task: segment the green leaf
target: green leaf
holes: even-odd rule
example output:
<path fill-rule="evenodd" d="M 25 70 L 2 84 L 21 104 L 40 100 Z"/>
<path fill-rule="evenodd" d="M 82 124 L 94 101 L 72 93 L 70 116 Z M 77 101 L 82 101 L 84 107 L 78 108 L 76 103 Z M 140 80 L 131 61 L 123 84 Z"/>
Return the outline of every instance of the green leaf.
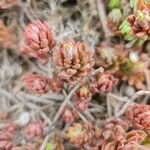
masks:
<path fill-rule="evenodd" d="M 45 147 L 45 150 L 54 150 L 55 146 L 53 143 L 47 143 Z"/>
<path fill-rule="evenodd" d="M 120 26 L 119 28 L 122 34 L 129 34 L 131 31 L 132 30 L 130 24 L 127 20 L 124 20 Z"/>
<path fill-rule="evenodd" d="M 109 14 L 110 19 L 115 23 L 117 23 L 121 20 L 122 16 L 121 10 L 117 8 L 118 9 L 113 9 Z"/>
<path fill-rule="evenodd" d="M 139 39 L 137 43 L 139 47 L 140 46 L 143 45 L 146 40 L 147 42 L 148 37 L 147 36 L 143 36 L 145 37 Z"/>
<path fill-rule="evenodd" d="M 120 0 L 110 0 L 110 1 L 108 5 L 109 9 L 111 10 L 115 8 L 119 8 L 120 4 Z"/>
<path fill-rule="evenodd" d="M 129 34 L 128 34 L 124 36 L 125 40 L 130 41 L 135 40 L 135 37 L 133 35 Z"/>
<path fill-rule="evenodd" d="M 132 34 L 132 29 L 130 23 L 126 20 L 124 20 L 120 26 L 119 28 L 121 32 L 124 36 L 124 37 L 127 41 L 131 41 L 135 39 L 135 38 Z"/>
<path fill-rule="evenodd" d="M 133 68 L 133 71 L 137 71 L 143 68 L 144 68 L 144 63 L 140 62 L 139 62 L 135 64 Z"/>

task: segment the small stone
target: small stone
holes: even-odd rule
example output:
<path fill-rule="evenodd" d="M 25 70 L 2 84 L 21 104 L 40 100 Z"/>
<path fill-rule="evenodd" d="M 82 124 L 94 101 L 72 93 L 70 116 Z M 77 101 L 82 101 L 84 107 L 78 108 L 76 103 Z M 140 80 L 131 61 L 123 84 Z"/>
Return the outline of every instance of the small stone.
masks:
<path fill-rule="evenodd" d="M 135 94 L 135 90 L 134 87 L 130 86 L 127 86 L 125 92 L 126 96 L 131 97 Z"/>
<path fill-rule="evenodd" d="M 137 53 L 138 52 L 130 52 L 129 56 L 130 60 L 132 63 L 136 63 L 139 59 L 139 57 Z"/>
<path fill-rule="evenodd" d="M 25 126 L 27 123 L 28 125 L 28 123 L 30 120 L 30 113 L 25 111 L 23 112 L 19 115 L 19 118 L 17 122 L 20 126 Z"/>

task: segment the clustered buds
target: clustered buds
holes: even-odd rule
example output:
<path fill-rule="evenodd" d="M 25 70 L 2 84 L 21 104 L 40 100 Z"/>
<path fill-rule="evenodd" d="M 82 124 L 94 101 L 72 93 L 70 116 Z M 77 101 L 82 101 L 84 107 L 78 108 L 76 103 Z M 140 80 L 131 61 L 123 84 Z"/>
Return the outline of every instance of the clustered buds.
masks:
<path fill-rule="evenodd" d="M 42 63 L 46 63 L 48 60 L 49 55 L 48 54 L 50 50 L 51 49 L 55 46 L 55 42 L 54 33 L 53 29 L 50 27 L 49 26 L 47 22 L 46 22 L 37 21 L 33 23 L 28 25 L 25 29 L 24 33 L 25 41 L 25 45 L 22 51 L 23 51 L 23 53 L 30 57 L 36 58 L 40 60 Z"/>
<path fill-rule="evenodd" d="M 134 127 L 138 129 L 143 130 L 149 134 L 150 134 L 150 119 L 149 121 L 150 113 L 150 107 L 149 105 L 141 104 L 136 104 L 128 108 L 128 110 L 126 112 L 126 116 L 132 123 Z"/>
<path fill-rule="evenodd" d="M 119 29 L 118 28 L 120 23 L 122 19 L 122 13 L 120 9 L 119 8 L 115 8 L 109 13 L 108 18 L 108 25 L 109 27 L 112 31 L 114 35 L 119 35 L 120 33 Z"/>
<path fill-rule="evenodd" d="M 76 103 L 75 101 L 76 105 L 76 107 L 79 111 L 83 111 L 88 107 L 90 100 L 91 102 L 92 97 L 92 93 L 90 87 L 87 85 L 82 85 L 76 92 L 74 96 Z"/>
<path fill-rule="evenodd" d="M 113 74 L 109 72 L 104 72 L 106 73 L 100 73 L 96 74 L 94 78 L 91 80 L 93 80 L 92 83 L 93 90 L 95 93 L 100 92 L 110 92 L 115 85 L 117 84 L 117 80 L 113 75 Z"/>
<path fill-rule="evenodd" d="M 2 20 L 0 20 L 0 47 L 7 48 L 16 48 L 17 47 L 16 40 L 16 36 L 15 35 L 9 27 L 6 27 Z"/>
<path fill-rule="evenodd" d="M 118 118 L 116 119 L 114 118 L 106 120 L 106 122 L 100 126 L 100 127 L 89 124 L 85 125 L 85 124 L 78 123 L 74 123 L 72 126 L 67 129 L 66 134 L 66 139 L 68 139 L 70 143 L 74 144 L 78 147 L 85 147 L 87 146 L 93 150 L 149 150 L 149 139 L 150 141 L 149 134 L 150 132 L 149 127 L 150 123 L 149 122 L 149 112 L 150 108 L 149 105 L 141 104 L 135 104 L 132 106 L 128 107 L 126 112 L 126 116 L 123 120 Z"/>
<path fill-rule="evenodd" d="M 91 124 L 83 124 L 83 125 L 79 123 L 75 123 L 70 127 L 68 129 L 66 135 L 66 139 L 67 139 L 73 144 L 77 146 L 81 146 L 83 145 L 92 138 L 93 135 L 91 127 Z"/>
<path fill-rule="evenodd" d="M 109 149 L 116 150 L 122 150 L 126 149 L 129 150 L 134 147 L 135 148 L 141 147 L 140 146 L 140 144 L 144 141 L 147 136 L 147 135 L 144 131 L 140 130 L 134 130 L 127 132 L 129 126 L 126 122 L 119 120 L 114 120 L 112 121 L 107 123 L 104 128 L 100 131 L 100 147 L 105 150 L 111 150 Z M 133 144 L 134 142 L 134 146 Z"/>
<path fill-rule="evenodd" d="M 5 131 L 1 131 L 0 134 L 0 149 L 4 149 L 8 150 L 12 148 L 14 145 L 13 140 L 12 142 L 12 137 L 6 132 Z"/>
<path fill-rule="evenodd" d="M 138 38 L 143 38 L 143 37 L 148 35 L 149 37 L 150 35 L 150 27 L 149 22 L 150 24 L 150 18 L 149 11 L 147 10 L 141 10 L 143 11 L 138 10 L 135 14 L 136 15 L 132 15 L 127 18 L 129 22 L 131 25 L 133 34 Z"/>
<path fill-rule="evenodd" d="M 62 119 L 67 123 L 71 123 L 75 121 L 76 117 L 77 117 L 75 112 L 69 107 L 66 107 L 63 112 L 62 115 Z"/>
<path fill-rule="evenodd" d="M 59 77 L 72 83 L 79 81 L 82 78 L 88 75 L 89 72 L 91 71 L 94 64 L 93 56 L 93 52 L 89 50 L 85 43 L 83 42 L 77 42 L 77 43 L 73 40 L 68 40 L 63 42 L 54 49 L 53 54 L 53 60 L 54 62 L 60 69 Z"/>
<path fill-rule="evenodd" d="M 12 124 L 13 125 L 8 125 L 1 130 L 0 133 L 0 149 L 10 150 L 11 148 L 15 146 L 14 140 L 13 137 L 16 130 L 16 126 Z"/>
<path fill-rule="evenodd" d="M 43 135 L 44 131 L 44 129 L 46 125 L 44 122 L 40 121 L 34 121 L 30 123 L 26 126 L 25 131 L 25 136 L 26 140 L 30 140 L 36 137 L 39 137 Z"/>
<path fill-rule="evenodd" d="M 76 91 L 75 95 L 75 99 L 78 101 L 90 101 L 92 97 L 92 92 L 91 94 L 90 87 L 87 85 L 83 85 Z"/>
<path fill-rule="evenodd" d="M 33 92 L 36 93 L 40 95 L 46 93 L 50 90 L 50 83 L 49 79 L 48 79 L 45 77 L 37 74 L 31 73 L 27 74 L 26 74 L 23 79 L 23 81 L 26 87 Z"/>
<path fill-rule="evenodd" d="M 49 4 L 47 8 L 54 12 L 49 16 L 57 18 L 53 22 L 58 23 L 57 17 L 66 13 L 67 8 L 63 11 L 63 7 L 70 5 L 67 0 L 62 0 L 57 4 L 45 1 L 27 0 L 23 2 L 19 2 L 19 0 L 0 0 L 0 16 L 2 13 L 2 21 L 0 18 L 0 65 L 2 72 L 0 69 L 0 100 L 2 100 L 0 119 L 5 122 L 0 124 L 0 150 L 62 150 L 69 149 L 86 150 L 150 150 L 150 105 L 144 103 L 149 102 L 149 98 L 143 100 L 141 104 L 129 103 L 140 95 L 149 93 L 150 83 L 150 49 L 150 0 L 111 0 L 97 1 L 96 5 L 94 0 L 71 2 L 71 7 L 75 4 L 75 9 L 72 9 L 68 16 L 52 28 L 49 24 L 49 21 L 42 21 L 38 20 L 30 23 L 26 26 L 23 32 L 24 42 L 16 37 L 20 37 L 20 30 L 17 29 L 16 22 L 19 26 L 25 24 L 33 18 L 39 18 L 38 14 L 42 11 L 35 13 L 31 9 L 39 10 Z M 14 57 L 22 60 L 20 65 L 25 73 L 29 70 L 31 71 L 22 77 L 18 76 L 5 76 L 10 72 L 12 75 L 17 65 L 16 65 L 9 71 L 11 67 L 11 63 L 15 63 Z M 13 6 L 17 6 L 12 16 L 7 17 L 7 10 Z M 68 32 L 67 23 L 70 28 L 70 20 L 73 30 Z M 19 55 L 14 52 L 10 51 L 12 49 L 19 49 Z M 18 18 L 10 18 L 16 15 L 18 11 L 21 13 Z M 42 18 L 48 18 L 47 13 L 43 13 Z M 22 79 L 22 83 L 16 82 L 17 78 Z M 63 35 L 71 35 L 71 37 L 63 37 Z M 148 91 L 135 92 L 144 89 Z M 92 9 L 98 7 L 98 9 L 93 11 Z M 27 7 L 21 11 L 22 7 Z M 36 97 L 31 95 L 36 93 Z M 8 49 L 7 52 L 2 50 Z M 80 9 L 84 11 L 80 13 Z M 79 29 L 80 25 L 83 28 Z M 14 34 L 11 30 L 14 29 Z"/>
<path fill-rule="evenodd" d="M 105 150 L 114 149 L 116 147 L 117 150 L 118 148 L 118 144 L 119 146 L 122 141 L 123 139 L 124 141 L 124 137 L 126 133 L 125 129 L 120 125 L 115 124 L 117 125 L 115 125 L 111 123 L 109 123 L 103 130 L 102 128 L 100 139 L 100 143 L 101 143 L 100 147 Z"/>
<path fill-rule="evenodd" d="M 150 15 L 149 10 L 145 9 L 141 10 L 137 10 L 134 15 L 130 15 L 125 21 L 124 20 L 120 27 L 120 30 L 123 35 L 124 35 L 125 39 L 130 40 L 128 41 L 134 40 L 138 40 L 139 44 L 145 42 L 148 38 L 149 40 L 150 34 Z"/>
<path fill-rule="evenodd" d="M 50 81 L 49 85 L 50 83 L 50 87 L 51 91 L 58 93 L 62 92 L 63 86 L 63 82 L 59 79 L 61 78 L 55 77 L 51 79 L 50 79 L 49 83 Z"/>
<path fill-rule="evenodd" d="M 17 0 L 1 0 L 0 3 L 0 9 L 7 9 L 12 7 L 16 5 L 17 5 Z"/>

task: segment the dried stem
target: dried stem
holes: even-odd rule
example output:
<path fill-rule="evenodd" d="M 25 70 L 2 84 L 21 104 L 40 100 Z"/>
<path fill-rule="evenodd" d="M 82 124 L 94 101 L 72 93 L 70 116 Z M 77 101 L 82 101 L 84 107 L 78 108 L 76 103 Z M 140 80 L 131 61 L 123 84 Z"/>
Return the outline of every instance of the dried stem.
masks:
<path fill-rule="evenodd" d="M 102 0 L 97 0 L 98 11 L 99 17 L 101 21 L 102 26 L 105 33 L 105 37 L 108 41 L 112 35 L 111 31 L 109 29 L 108 25 L 107 16 L 105 10 L 104 5 Z"/>
<path fill-rule="evenodd" d="M 81 83 L 80 81 L 71 91 L 66 97 L 64 101 L 58 111 L 53 120 L 53 123 L 55 123 L 59 118 L 66 105 L 77 89 L 80 87 Z"/>
<path fill-rule="evenodd" d="M 54 118 L 53 123 L 55 123 L 59 118 L 66 105 L 69 101 L 70 99 L 79 87 L 80 87 L 82 83 L 89 79 L 90 78 L 86 77 L 84 78 L 80 81 L 77 83 L 77 84 L 70 92 L 66 97 L 64 101 L 60 107 L 57 113 Z M 93 71 L 91 75 L 89 77 L 92 75 L 94 75 L 96 73 L 101 71 L 102 72 L 105 70 L 101 67 Z"/>
<path fill-rule="evenodd" d="M 150 96 L 150 91 L 139 91 L 135 93 L 131 98 L 132 99 L 129 99 L 118 113 L 116 116 L 118 117 L 122 115 L 123 113 L 124 115 L 125 110 L 126 112 L 127 107 L 133 103 L 134 103 L 135 100 L 141 96 L 146 95 L 146 96 Z"/>

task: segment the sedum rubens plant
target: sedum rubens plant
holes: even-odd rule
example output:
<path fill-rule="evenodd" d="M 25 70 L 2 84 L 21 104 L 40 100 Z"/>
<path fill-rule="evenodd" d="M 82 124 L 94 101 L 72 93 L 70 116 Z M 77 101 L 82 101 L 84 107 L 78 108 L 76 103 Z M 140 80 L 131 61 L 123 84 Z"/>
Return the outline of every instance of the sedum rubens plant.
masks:
<path fill-rule="evenodd" d="M 24 33 L 25 41 L 25 45 L 23 49 L 22 48 L 22 53 L 23 53 L 28 56 L 34 58 L 38 59 L 41 63 L 47 63 L 49 58 L 49 56 L 48 54 L 50 51 L 55 45 L 55 37 L 53 29 L 50 27 L 49 26 L 47 22 L 36 21 L 36 22 L 30 24 L 25 28 Z"/>
<path fill-rule="evenodd" d="M 31 73 L 26 74 L 23 78 L 23 82 L 26 87 L 31 91 L 39 95 L 46 93 L 50 90 L 50 80 L 47 78 L 43 76 L 37 74 Z"/>
<path fill-rule="evenodd" d="M 66 80 L 71 83 L 74 83 L 78 81 L 82 78 L 88 75 L 89 72 L 91 71 L 94 64 L 93 53 L 92 51 L 88 49 L 88 48 L 84 42 L 75 42 L 75 41 L 71 39 L 63 42 L 56 46 L 56 47 L 53 51 L 53 61 L 60 70 L 59 75 L 60 78 Z"/>
<path fill-rule="evenodd" d="M 108 25 L 110 29 L 112 29 L 114 35 L 120 35 L 119 26 L 122 19 L 122 14 L 120 9 L 116 8 L 114 9 L 109 13 L 108 20 Z"/>
<path fill-rule="evenodd" d="M 74 96 L 76 107 L 78 110 L 82 112 L 82 111 L 86 110 L 92 98 L 92 92 L 90 86 L 87 84 L 82 85 L 75 93 Z"/>
<path fill-rule="evenodd" d="M 96 66 L 102 66 L 107 70 L 113 72 L 115 76 L 119 77 L 121 80 L 126 81 L 129 85 L 133 86 L 137 89 L 145 89 L 145 84 L 144 86 L 145 78 L 144 68 L 145 66 L 145 60 L 144 60 L 140 57 L 142 53 L 125 48 L 123 44 L 118 44 L 112 47 L 109 47 L 105 44 L 107 43 L 102 43 L 100 47 L 97 48 Z"/>
<path fill-rule="evenodd" d="M 109 72 L 104 72 L 106 73 L 99 73 L 95 75 L 92 79 L 92 85 L 91 85 L 92 87 L 92 91 L 95 93 L 100 93 L 98 92 L 106 93 L 111 92 L 113 87 L 117 84 L 117 80 L 113 75 L 113 74 Z"/>
<path fill-rule="evenodd" d="M 101 148 L 105 150 L 110 150 L 108 149 L 117 150 L 125 150 L 123 149 L 132 150 L 137 150 L 141 147 L 142 148 L 144 147 L 145 149 L 146 150 L 146 148 L 147 147 L 142 146 L 142 142 L 146 139 L 147 135 L 144 131 L 140 130 L 133 130 L 128 132 L 129 127 L 128 123 L 125 122 L 121 120 L 112 120 L 111 122 L 107 122 L 105 126 L 101 131 L 100 134 Z"/>
<path fill-rule="evenodd" d="M 93 133 L 92 127 L 90 123 L 86 124 L 74 123 L 71 127 L 70 126 L 66 132 L 66 139 L 70 141 L 71 143 L 77 145 L 75 146 L 81 147 L 86 143 L 92 139 L 93 135 L 94 131 Z"/>
<path fill-rule="evenodd" d="M 13 82 L 7 88 L 7 83 L 11 82 L 11 79 L 16 80 L 16 76 L 12 77 L 7 76 L 7 71 L 6 67 L 11 70 L 11 64 L 15 61 L 9 56 L 14 56 L 13 51 L 0 51 L 0 67 L 2 67 L 0 74 L 0 99 L 2 99 L 2 109 L 10 106 L 10 110 L 6 109 L 6 118 L 1 109 L 0 115 L 0 122 L 3 118 L 4 124 L 0 123 L 0 150 L 72 150 L 70 149 L 80 150 L 150 150 L 150 105 L 142 104 L 136 104 L 130 105 L 142 93 L 150 95 L 150 86 L 149 79 L 150 71 L 149 54 L 145 47 L 150 39 L 150 6 L 148 0 L 100 0 L 94 1 L 86 0 L 88 1 L 75 0 L 76 5 L 72 12 L 70 11 L 55 27 L 57 32 L 66 29 L 61 33 L 54 34 L 55 29 L 49 26 L 48 22 L 38 20 L 27 25 L 23 32 L 24 40 L 24 45 L 19 51 L 25 56 L 19 58 L 23 59 L 20 66 L 22 66 L 24 75 L 22 79 L 25 88 L 20 87 L 17 82 Z M 51 17 L 56 17 L 61 18 L 61 13 L 64 14 L 68 8 L 62 9 L 64 5 L 72 5 L 73 1 L 63 0 L 59 3 L 59 8 L 55 10 L 55 3 L 47 3 L 48 0 L 42 1 L 31 0 L 18 3 L 18 0 L 0 0 L 0 9 L 7 9 L 15 5 L 17 9 L 9 18 L 7 15 L 1 15 L 4 22 L 0 21 L 0 47 L 6 49 L 17 49 L 16 38 L 10 31 L 10 30 L 5 24 L 13 23 L 11 27 L 15 27 L 15 21 L 22 25 L 33 18 L 40 18 L 36 15 L 41 13 L 43 7 L 50 8 L 52 13 Z M 88 44 L 84 41 L 79 41 L 78 34 L 84 34 L 83 39 L 87 39 Z M 15 16 L 17 10 L 21 12 L 18 19 L 14 18 L 10 21 L 11 16 Z M 143 45 L 140 47 L 132 47 L 135 42 Z M 5 81 L 5 74 L 7 79 L 6 85 L 1 82 L 1 79 Z M 122 39 L 121 34 L 128 41 L 132 41 L 127 43 Z M 98 7 L 99 13 L 91 10 L 97 7 Z M 49 12 L 39 16 L 46 18 Z M 63 35 L 70 35 L 73 37 L 63 38 Z M 134 92 L 141 89 L 146 89 L 147 91 Z M 100 44 L 94 51 L 94 45 Z M 21 10 L 22 6 L 28 6 L 32 5 Z M 145 98 L 142 103 L 150 100 Z M 83 25 L 80 31 L 80 21 Z M 69 28 L 65 25 L 71 26 L 71 33 Z M 103 39 L 105 42 L 97 43 Z M 53 23 L 58 23 L 57 18 Z M 14 90 L 10 91 L 13 86 L 15 86 Z M 37 14 L 35 10 L 40 9 Z M 107 5 L 103 7 L 103 2 Z M 4 100 L 8 98 L 8 103 Z M 31 72 L 26 73 L 27 69 Z M 88 13 L 84 11 L 85 7 Z M 98 15 L 100 19 L 101 23 L 99 22 Z M 94 30 L 90 29 L 94 26 Z M 35 8 L 32 12 L 32 7 Z M 79 10 L 82 8 L 83 12 Z"/>
<path fill-rule="evenodd" d="M 127 109 L 126 114 L 127 118 L 131 121 L 133 126 L 138 129 L 143 130 L 148 134 L 150 135 L 150 119 L 149 121 L 150 113 L 150 107 L 149 105 L 141 104 L 136 104 L 132 106 Z"/>
<path fill-rule="evenodd" d="M 16 129 L 16 125 L 12 125 L 14 124 L 10 125 L 9 125 L 5 127 L 2 129 L 1 128 L 0 135 L 0 149 L 4 149 L 8 150 L 12 149 L 15 145 L 15 141 L 14 136 L 16 132 L 17 128 Z"/>
<path fill-rule="evenodd" d="M 66 107 L 63 111 L 62 116 L 62 120 L 63 118 L 64 122 L 68 123 L 72 123 L 76 120 L 77 116 L 75 112 L 69 107 Z"/>
<path fill-rule="evenodd" d="M 40 121 L 36 121 L 30 122 L 25 128 L 25 132 L 24 130 L 25 134 L 25 138 L 27 141 L 33 139 L 33 138 L 42 136 L 44 132 L 44 128 L 46 127 L 46 123 L 41 121 L 40 119 Z"/>
<path fill-rule="evenodd" d="M 118 81 L 117 77 L 121 74 L 121 78 L 136 73 L 136 70 L 143 69 L 142 63 L 136 59 L 130 59 L 130 50 L 123 53 L 123 46 L 114 47 L 107 50 L 107 45 L 104 46 L 104 49 L 98 49 L 99 54 L 102 59 L 98 65 L 103 66 L 106 70 L 102 72 L 94 70 L 94 51 L 89 50 L 85 42 L 78 42 L 73 39 L 64 40 L 57 43 L 52 29 L 47 23 L 38 21 L 31 24 L 25 29 L 25 45 L 23 51 L 25 55 L 40 60 L 39 63 L 48 63 L 50 56 L 52 65 L 55 70 L 53 77 L 40 75 L 36 73 L 30 73 L 24 76 L 23 80 L 24 84 L 28 90 L 40 96 L 49 92 L 52 91 L 57 94 L 64 94 L 64 99 L 58 111 L 58 115 L 55 120 L 59 122 L 57 118 L 61 117 L 67 127 L 67 131 L 65 133 L 65 139 L 78 148 L 88 148 L 92 150 L 136 150 L 140 149 L 147 150 L 146 143 L 149 138 L 149 108 L 145 107 L 145 105 L 141 111 L 141 105 L 137 108 L 129 108 L 125 120 L 128 118 L 128 122 L 120 120 L 113 120 L 108 122 L 103 126 L 95 126 L 88 122 L 84 116 L 88 107 L 92 107 L 91 103 L 93 96 L 102 94 L 102 96 L 107 96 L 108 92 L 112 92 Z M 45 131 L 46 124 L 42 121 L 30 121 L 24 129 L 25 140 L 28 142 L 37 138 L 43 138 Z M 53 149 L 53 144 L 47 141 L 46 149 Z M 79 123 L 80 119 L 82 119 L 87 123 Z M 133 77 L 130 84 L 133 86 Z M 59 145 L 57 140 L 54 145 Z M 112 68 L 115 63 L 114 72 Z M 131 130 L 128 129 L 132 123 Z M 121 48 L 121 52 L 117 53 Z M 11 141 L 11 138 L 6 140 Z M 73 99 L 75 102 L 71 103 Z M 106 66 L 105 63 L 109 63 Z M 135 78 L 134 82 L 136 82 Z"/>
<path fill-rule="evenodd" d="M 107 121 L 106 122 L 103 126 L 98 129 L 96 129 L 98 128 L 93 126 L 89 128 L 88 129 L 88 134 L 87 131 L 87 126 L 83 125 L 80 123 L 73 124 L 66 132 L 66 139 L 70 140 L 68 141 L 70 142 L 78 147 L 87 147 L 93 150 L 148 150 L 149 148 L 149 141 L 148 143 L 149 138 L 147 134 L 142 130 L 137 130 L 135 129 L 129 130 L 130 125 L 130 121 L 129 123 L 120 119 L 115 119 Z"/>
<path fill-rule="evenodd" d="M 83 126 L 81 124 L 77 123 L 75 124 L 73 124 L 73 126 L 69 128 L 67 132 L 66 133 L 66 139 L 68 139 L 71 143 L 76 145 L 79 146 L 83 144 L 86 140 L 85 136 L 86 138 L 86 130 L 84 130 Z"/>
<path fill-rule="evenodd" d="M 122 15 L 120 2 L 119 0 L 109 0 L 108 6 L 109 10 L 108 19 L 108 25 L 111 30 L 112 30 L 114 35 L 116 35 L 120 34 L 118 28 L 119 25 L 122 19 Z"/>
<path fill-rule="evenodd" d="M 140 46 L 141 45 L 147 40 L 150 38 L 150 12 L 148 7 L 141 2 L 139 0 L 138 3 L 139 7 L 137 6 L 138 9 L 136 10 L 134 14 L 127 17 L 120 26 L 120 28 L 119 26 L 121 32 L 124 36 L 125 39 L 129 41 L 133 41 L 133 40 L 137 42 Z M 144 6 L 146 7 L 141 7 Z"/>
<path fill-rule="evenodd" d="M 24 82 L 25 87 L 34 93 L 38 95 L 40 95 L 48 93 L 50 91 L 57 93 L 61 93 L 63 88 L 63 82 L 57 77 L 52 78 L 48 78 L 42 75 L 34 73 L 26 73 L 28 74 L 24 75 L 23 80 L 23 84 Z"/>
<path fill-rule="evenodd" d="M 23 80 L 25 84 L 26 87 L 33 92 L 38 94 L 40 95 L 46 93 L 47 93 L 51 90 L 57 93 L 61 92 L 63 87 L 63 82 L 61 81 L 67 81 L 67 83 L 73 83 L 74 85 L 79 81 L 85 77 L 89 76 L 89 75 L 93 69 L 94 65 L 94 57 L 93 59 L 94 52 L 90 50 L 87 46 L 85 42 L 77 42 L 72 39 L 61 42 L 57 44 L 56 43 L 56 42 L 52 28 L 48 26 L 49 25 L 45 22 L 37 21 L 28 25 L 26 28 L 24 32 L 25 40 L 25 45 L 23 49 L 24 54 L 27 54 L 27 56 L 32 57 L 39 59 L 41 63 L 49 61 L 48 60 L 49 56 L 49 52 L 51 49 L 52 55 L 52 60 L 56 67 L 58 75 L 56 73 L 56 76 L 51 79 L 49 77 L 45 77 L 41 75 L 30 73 L 26 75 L 25 76 Z M 94 78 L 95 78 L 92 82 L 92 88 L 96 90 L 98 92 L 109 92 L 113 89 L 111 88 L 116 85 L 116 80 L 111 73 L 97 74 Z M 91 88 L 90 86 L 86 89 L 90 91 L 88 92 L 87 90 L 87 96 L 83 93 L 83 90 L 81 90 L 82 95 L 89 98 L 85 101 L 89 101 L 92 97 L 91 90 L 90 92 Z M 78 102 L 79 106 L 84 106 L 79 104 L 79 99 Z M 84 105 L 88 104 L 87 103 L 86 104 L 84 100 Z M 78 96 L 80 95 L 79 93 Z"/>

